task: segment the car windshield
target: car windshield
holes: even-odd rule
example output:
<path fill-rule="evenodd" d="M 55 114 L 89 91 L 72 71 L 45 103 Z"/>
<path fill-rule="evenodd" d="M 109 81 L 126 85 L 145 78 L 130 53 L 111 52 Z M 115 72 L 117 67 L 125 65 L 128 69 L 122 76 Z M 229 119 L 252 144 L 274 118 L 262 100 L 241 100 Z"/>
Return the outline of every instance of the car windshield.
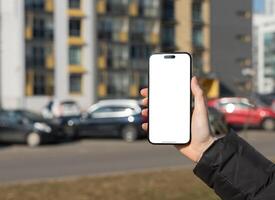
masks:
<path fill-rule="evenodd" d="M 28 111 L 21 111 L 21 114 L 29 119 L 33 121 L 43 120 L 43 117 L 39 114 L 34 112 Z"/>

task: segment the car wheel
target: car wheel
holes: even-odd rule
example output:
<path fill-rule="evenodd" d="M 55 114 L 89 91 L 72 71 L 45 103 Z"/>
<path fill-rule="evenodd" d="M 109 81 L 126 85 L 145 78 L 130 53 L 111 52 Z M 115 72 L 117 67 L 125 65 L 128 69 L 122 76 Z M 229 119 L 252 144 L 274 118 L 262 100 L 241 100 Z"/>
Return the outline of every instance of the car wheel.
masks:
<path fill-rule="evenodd" d="M 32 147 L 36 147 L 40 145 L 41 143 L 41 137 L 38 133 L 34 132 L 32 132 L 28 134 L 27 137 L 26 142 L 28 146 Z"/>
<path fill-rule="evenodd" d="M 132 142 L 136 140 L 137 140 L 138 136 L 138 132 L 136 128 L 137 127 L 131 126 L 127 126 L 123 128 L 122 131 L 122 136 L 123 140 L 125 140 L 127 142 Z"/>
<path fill-rule="evenodd" d="M 271 131 L 275 129 L 275 123 L 274 119 L 268 118 L 264 120 L 262 124 L 263 129 L 267 131 Z"/>

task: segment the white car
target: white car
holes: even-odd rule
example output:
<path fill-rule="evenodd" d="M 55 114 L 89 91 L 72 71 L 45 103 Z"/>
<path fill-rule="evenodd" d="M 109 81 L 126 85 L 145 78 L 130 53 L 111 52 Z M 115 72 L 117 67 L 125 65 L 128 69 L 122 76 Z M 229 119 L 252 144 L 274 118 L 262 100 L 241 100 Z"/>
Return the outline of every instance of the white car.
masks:
<path fill-rule="evenodd" d="M 68 100 L 69 101 L 64 101 L 52 100 L 43 108 L 42 112 L 42 116 L 45 118 L 52 118 L 63 117 L 72 116 L 76 116 L 81 114 L 81 110 L 78 104 L 74 101 Z"/>

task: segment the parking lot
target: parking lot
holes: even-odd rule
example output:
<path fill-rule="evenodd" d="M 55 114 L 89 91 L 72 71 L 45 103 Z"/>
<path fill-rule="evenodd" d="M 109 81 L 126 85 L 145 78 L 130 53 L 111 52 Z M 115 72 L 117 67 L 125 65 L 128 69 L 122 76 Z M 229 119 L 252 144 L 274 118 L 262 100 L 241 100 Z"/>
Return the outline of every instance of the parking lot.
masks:
<path fill-rule="evenodd" d="M 182 166 L 192 167 L 192 163 L 183 157 L 171 146 L 154 146 L 150 144 L 145 140 L 141 140 L 133 143 L 127 143 L 118 139 L 84 139 L 77 142 L 47 145 L 36 148 L 30 148 L 23 145 L 1 146 L 0 151 L 0 183 L 6 183 L 24 181 L 40 180 L 47 178 L 56 178 L 104 174 L 126 172 L 131 171 Z M 245 138 L 261 152 L 266 156 L 274 160 L 275 158 L 275 133 L 258 130 L 250 130 L 240 135 Z"/>

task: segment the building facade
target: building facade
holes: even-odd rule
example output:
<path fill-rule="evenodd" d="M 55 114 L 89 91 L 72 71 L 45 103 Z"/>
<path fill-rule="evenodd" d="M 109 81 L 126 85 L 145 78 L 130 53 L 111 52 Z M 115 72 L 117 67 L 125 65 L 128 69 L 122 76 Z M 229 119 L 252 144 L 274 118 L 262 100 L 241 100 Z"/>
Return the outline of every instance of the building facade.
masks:
<path fill-rule="evenodd" d="M 1 68 L 1 105 L 5 108 L 25 108 L 39 111 L 50 100 L 54 98 L 60 100 L 72 99 L 78 102 L 85 109 L 99 99 L 112 98 L 138 98 L 140 89 L 148 85 L 148 58 L 153 52 L 174 51 L 174 29 L 175 25 L 174 14 L 174 0 L 47 0 L 24 0 L 20 1 L 14 0 L 7 1 L 1 0 L 1 11 L 3 16 L 1 28 L 1 38 L 4 42 L 1 46 L 2 55 Z"/>
<path fill-rule="evenodd" d="M 111 98 L 135 98 L 139 97 L 139 90 L 148 85 L 148 61 L 149 57 L 153 52 L 168 51 L 174 51 L 174 0 L 97 0 L 96 10 L 97 14 L 97 92 L 98 99 Z"/>
<path fill-rule="evenodd" d="M 176 29 L 176 46 L 179 51 L 187 51 L 192 53 L 193 57 L 193 73 L 200 77 L 200 80 L 208 97 L 213 98 L 220 96 L 225 96 L 229 95 L 242 94 L 249 89 L 249 82 L 251 78 L 243 75 L 243 70 L 252 67 L 251 59 L 252 59 L 251 47 L 252 1 L 248 0 L 242 2 L 235 0 L 231 1 L 211 0 L 180 0 L 175 2 L 175 12 L 177 24 Z"/>
<path fill-rule="evenodd" d="M 94 50 L 96 41 L 95 28 L 94 2 L 89 0 L 24 0 L 20 1 L 14 0 L 7 1 L 1 0 L 1 10 L 2 16 L 1 33 L 1 41 L 4 41 L 1 46 L 1 103 L 3 108 L 26 108 L 36 110 L 40 110 L 50 99 L 55 98 L 59 100 L 72 99 L 77 101 L 84 107 L 88 107 L 95 99 L 94 79 L 95 75 L 95 54 Z"/>
<path fill-rule="evenodd" d="M 253 78 L 252 73 L 248 73 L 253 71 L 252 64 L 252 16 L 253 0 L 247 0 L 240 1 L 236 0 L 226 1 L 216 0 L 211 0 L 211 20 L 210 24 L 211 30 L 211 44 L 210 42 L 211 50 L 211 63 L 212 69 L 215 73 L 216 78 L 220 80 L 220 96 L 245 95 L 249 95 L 252 91 L 253 87 L 252 86 Z"/>
<path fill-rule="evenodd" d="M 265 0 L 264 5 L 265 3 L 265 9 L 263 14 L 268 15 L 275 15 L 275 1 L 273 0 Z"/>
<path fill-rule="evenodd" d="M 275 91 L 275 60 L 274 56 L 275 48 L 275 18 L 267 15 L 255 15 L 253 18 L 253 29 L 254 33 L 253 38 L 253 52 L 254 58 L 253 60 L 255 69 L 257 76 L 254 78 L 256 79 L 255 84 L 256 91 L 261 94 L 266 94 L 271 93 Z"/>

